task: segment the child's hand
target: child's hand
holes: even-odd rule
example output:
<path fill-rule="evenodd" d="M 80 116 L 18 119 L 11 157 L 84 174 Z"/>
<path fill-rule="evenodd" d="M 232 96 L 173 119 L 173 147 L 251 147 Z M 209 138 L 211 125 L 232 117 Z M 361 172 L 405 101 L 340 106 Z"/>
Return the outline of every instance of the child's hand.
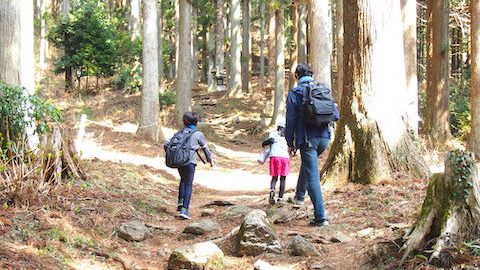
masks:
<path fill-rule="evenodd" d="M 211 168 L 214 167 L 214 162 L 212 161 L 211 160 L 210 165 Z"/>
<path fill-rule="evenodd" d="M 289 147 L 288 150 L 290 156 L 292 157 L 296 156 L 296 149 L 293 147 Z"/>

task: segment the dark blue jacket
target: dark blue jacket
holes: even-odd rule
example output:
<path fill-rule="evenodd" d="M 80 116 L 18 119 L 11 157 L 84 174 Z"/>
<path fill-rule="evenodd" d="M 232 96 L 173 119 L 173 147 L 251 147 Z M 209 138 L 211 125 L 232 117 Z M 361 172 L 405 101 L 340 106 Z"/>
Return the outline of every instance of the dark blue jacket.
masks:
<path fill-rule="evenodd" d="M 298 148 L 305 143 L 305 131 L 306 129 L 308 139 L 318 137 L 330 138 L 330 134 L 328 124 L 325 124 L 320 127 L 316 127 L 308 125 L 305 125 L 300 113 L 301 105 L 303 97 L 303 91 L 308 82 L 313 81 L 313 78 L 309 76 L 303 76 L 298 81 L 297 86 L 291 89 L 288 94 L 287 101 L 287 106 L 286 125 L 285 136 L 288 146 Z M 335 106 L 335 110 L 336 118 L 339 119 L 339 112 L 337 106 Z"/>

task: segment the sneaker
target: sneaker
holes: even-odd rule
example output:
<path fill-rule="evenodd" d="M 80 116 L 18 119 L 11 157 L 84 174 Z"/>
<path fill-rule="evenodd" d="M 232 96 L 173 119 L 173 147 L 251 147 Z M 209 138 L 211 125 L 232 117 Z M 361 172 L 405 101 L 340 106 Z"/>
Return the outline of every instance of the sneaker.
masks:
<path fill-rule="evenodd" d="M 269 197 L 269 203 L 272 205 L 274 205 L 276 201 L 275 200 L 275 192 L 274 190 L 270 190 Z"/>
<path fill-rule="evenodd" d="M 304 205 L 304 201 L 302 200 L 300 200 L 295 197 L 291 198 L 288 198 L 287 202 L 294 204 L 296 206 L 300 206 Z"/>
<path fill-rule="evenodd" d="M 188 210 L 186 208 L 182 208 L 179 215 L 181 217 L 184 219 L 186 219 L 190 220 L 191 218 L 192 217 L 188 214 Z"/>
<path fill-rule="evenodd" d="M 316 219 L 312 220 L 308 223 L 309 226 L 313 226 L 320 227 L 328 226 L 330 225 L 328 221 L 326 220 L 323 221 L 315 220 Z"/>
<path fill-rule="evenodd" d="M 287 201 L 283 198 L 280 198 L 280 196 L 277 200 L 277 203 L 283 204 Z"/>
<path fill-rule="evenodd" d="M 178 212 L 180 212 L 182 209 L 183 205 L 182 204 L 178 204 L 176 210 Z"/>

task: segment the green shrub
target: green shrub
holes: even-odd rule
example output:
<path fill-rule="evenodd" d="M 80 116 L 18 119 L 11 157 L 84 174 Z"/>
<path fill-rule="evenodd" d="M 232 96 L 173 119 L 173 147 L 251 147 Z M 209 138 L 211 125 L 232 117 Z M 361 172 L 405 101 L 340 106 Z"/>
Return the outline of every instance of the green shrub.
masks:
<path fill-rule="evenodd" d="M 452 81 L 450 88 L 450 107 L 451 119 L 450 119 L 452 134 L 456 137 L 464 141 L 467 141 L 470 134 L 471 115 L 470 102 L 470 83 L 464 83 L 463 85 L 456 81 Z"/>
<path fill-rule="evenodd" d="M 135 65 L 131 66 L 129 65 L 125 65 L 120 69 L 115 81 L 115 85 L 118 90 L 125 91 L 132 93 L 141 91 L 142 83 L 142 69 L 141 65 Z"/>
<path fill-rule="evenodd" d="M 176 100 L 176 93 L 173 91 L 166 91 L 162 93 L 161 92 L 159 98 L 160 104 L 160 108 L 163 109 L 165 107 L 167 107 L 175 104 Z"/>
<path fill-rule="evenodd" d="M 44 101 L 36 95 L 25 96 L 26 91 L 22 88 L 18 86 L 12 86 L 0 81 L 0 136 L 2 143 L 2 149 L 4 149 L 10 141 L 14 142 L 20 140 L 28 126 L 36 125 L 36 133 L 42 134 L 51 130 L 49 124 L 53 122 L 60 122 L 62 118 L 60 112 L 52 103 Z"/>

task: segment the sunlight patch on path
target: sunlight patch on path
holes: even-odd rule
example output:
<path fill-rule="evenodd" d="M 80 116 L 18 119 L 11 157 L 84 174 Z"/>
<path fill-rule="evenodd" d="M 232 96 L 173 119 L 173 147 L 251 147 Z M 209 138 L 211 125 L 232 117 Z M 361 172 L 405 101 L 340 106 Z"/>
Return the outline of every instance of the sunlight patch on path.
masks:
<path fill-rule="evenodd" d="M 211 189 L 226 191 L 264 191 L 269 189 L 270 177 L 266 168 L 265 174 L 255 174 L 241 168 L 234 170 L 225 171 L 220 168 L 205 169 L 200 167 L 196 170 L 195 183 Z M 104 146 L 100 145 L 91 139 L 85 139 L 77 144 L 81 150 L 81 159 L 98 159 L 104 161 L 118 162 L 132 164 L 137 166 L 141 166 L 145 165 L 157 169 L 162 170 L 172 175 L 178 180 L 178 170 L 169 168 L 165 165 L 163 157 L 157 157 L 153 158 L 122 152 L 111 150 L 106 150 Z M 256 154 L 247 152 L 235 151 L 222 147 L 217 147 L 217 151 L 229 156 L 235 153 L 235 159 L 255 160 Z M 295 187 L 298 175 L 291 173 L 287 179 L 286 187 L 289 188 Z"/>

